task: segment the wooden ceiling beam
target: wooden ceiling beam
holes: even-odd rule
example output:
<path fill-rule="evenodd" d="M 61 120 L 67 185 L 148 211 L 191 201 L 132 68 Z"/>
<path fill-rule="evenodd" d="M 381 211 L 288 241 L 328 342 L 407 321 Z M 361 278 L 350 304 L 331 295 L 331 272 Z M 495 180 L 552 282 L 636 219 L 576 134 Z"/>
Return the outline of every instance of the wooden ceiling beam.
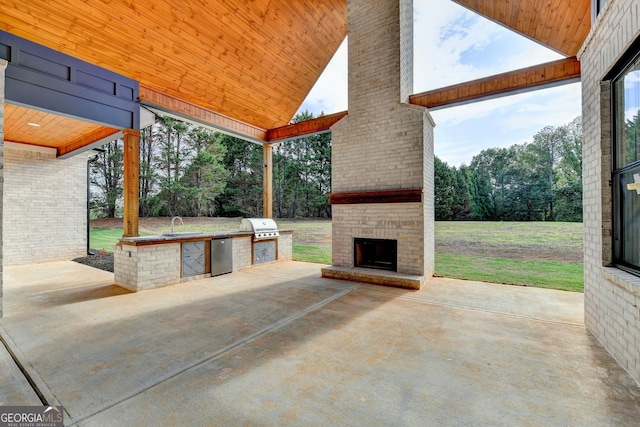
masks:
<path fill-rule="evenodd" d="M 312 119 L 272 129 L 267 132 L 267 140 L 270 142 L 277 142 L 300 137 L 329 131 L 330 127 L 347 115 L 348 111 L 346 111 L 336 113 L 322 116 Z"/>
<path fill-rule="evenodd" d="M 174 114 L 184 119 L 191 120 L 198 123 L 249 141 L 257 143 L 262 143 L 268 141 L 266 130 L 223 115 L 216 112 L 154 90 L 141 84 L 140 89 L 140 99 L 141 103 L 169 114 Z"/>
<path fill-rule="evenodd" d="M 556 61 L 525 68 L 443 88 L 412 95 L 408 98 L 411 104 L 423 106 L 433 110 L 439 108 L 448 107 L 520 93 L 577 81 L 580 79 L 580 64 L 576 56 Z"/>
<path fill-rule="evenodd" d="M 61 157 L 65 158 L 78 153 L 70 154 L 76 151 L 86 147 L 97 141 L 102 140 L 120 132 L 120 130 L 107 127 L 102 127 L 100 128 L 73 140 L 57 149 L 57 157 Z"/>

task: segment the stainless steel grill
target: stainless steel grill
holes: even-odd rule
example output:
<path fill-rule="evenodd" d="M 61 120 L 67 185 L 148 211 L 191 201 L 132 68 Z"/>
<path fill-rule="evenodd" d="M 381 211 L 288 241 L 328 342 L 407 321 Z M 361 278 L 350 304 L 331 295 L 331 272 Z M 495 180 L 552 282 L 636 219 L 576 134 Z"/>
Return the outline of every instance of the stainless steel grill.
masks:
<path fill-rule="evenodd" d="M 246 218 L 241 221 L 240 231 L 248 231 L 254 233 L 254 241 L 273 239 L 276 239 L 279 235 L 279 233 L 276 222 L 272 219 L 268 218 Z"/>

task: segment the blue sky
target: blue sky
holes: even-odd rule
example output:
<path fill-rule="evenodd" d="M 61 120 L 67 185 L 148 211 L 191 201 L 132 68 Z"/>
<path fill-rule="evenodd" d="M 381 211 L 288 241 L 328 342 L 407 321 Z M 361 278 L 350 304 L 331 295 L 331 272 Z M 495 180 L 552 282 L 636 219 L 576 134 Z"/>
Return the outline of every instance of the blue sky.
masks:
<path fill-rule="evenodd" d="M 465 9 L 449 0 L 414 0 L 414 87 L 413 94 L 558 59 L 562 56 L 534 42 Z M 435 135 L 435 152 L 438 157 L 451 165 L 469 164 L 473 156 L 485 148 L 506 147 L 517 143 L 530 142 L 535 134 L 546 125 L 557 126 L 568 123 L 581 113 L 580 84 L 576 83 L 543 90 L 430 112 L 436 122 Z M 347 110 L 347 46 L 344 42 L 300 108 L 316 115 Z"/>

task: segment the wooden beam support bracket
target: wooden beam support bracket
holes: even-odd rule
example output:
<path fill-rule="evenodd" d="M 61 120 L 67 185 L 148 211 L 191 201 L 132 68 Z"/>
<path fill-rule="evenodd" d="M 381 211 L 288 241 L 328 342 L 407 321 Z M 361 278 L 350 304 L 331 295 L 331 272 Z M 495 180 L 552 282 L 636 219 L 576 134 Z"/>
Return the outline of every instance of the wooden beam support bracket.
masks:
<path fill-rule="evenodd" d="M 349 113 L 346 111 L 336 113 L 322 116 L 312 119 L 268 130 L 267 135 L 267 140 L 274 143 L 296 138 L 304 136 L 308 136 L 329 131 L 331 127 Z"/>

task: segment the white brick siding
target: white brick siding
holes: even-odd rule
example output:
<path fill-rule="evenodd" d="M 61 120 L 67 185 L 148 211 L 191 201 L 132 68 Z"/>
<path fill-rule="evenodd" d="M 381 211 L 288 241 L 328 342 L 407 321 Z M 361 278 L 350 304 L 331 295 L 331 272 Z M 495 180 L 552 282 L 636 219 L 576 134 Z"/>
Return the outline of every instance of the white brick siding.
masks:
<path fill-rule="evenodd" d="M 287 261 L 292 259 L 293 232 L 280 232 L 280 235 L 278 239 L 278 261 Z"/>
<path fill-rule="evenodd" d="M 583 120 L 584 246 L 585 276 L 585 322 L 587 327 L 622 366 L 640 383 L 640 278 L 610 267 L 612 259 L 611 188 L 611 96 L 609 83 L 602 81 L 636 38 L 640 36 L 640 0 L 609 0 L 607 8 L 592 26 L 591 32 L 579 54 L 582 72 Z"/>
<path fill-rule="evenodd" d="M 181 243 L 170 243 L 148 246 L 114 245 L 114 278 L 116 284 L 132 291 L 139 291 L 180 283 L 181 253 Z"/>
<path fill-rule="evenodd" d="M 4 186 L 3 182 L 4 170 L 4 102 L 5 94 L 5 70 L 8 63 L 6 60 L 0 59 L 0 318 L 3 314 L 3 263 L 4 252 L 2 247 L 3 235 L 3 220 L 4 216 L 2 199 L 3 199 Z"/>
<path fill-rule="evenodd" d="M 249 267 L 252 265 L 252 236 L 242 236 L 240 237 L 234 237 L 232 243 L 233 241 L 233 269 L 234 271 Z"/>
<path fill-rule="evenodd" d="M 4 265 L 10 265 L 69 260 L 86 254 L 87 212 L 87 153 L 63 160 L 55 159 L 55 149 L 50 152 L 38 148 L 6 143 L 4 150 L 3 234 L 3 251 Z"/>

